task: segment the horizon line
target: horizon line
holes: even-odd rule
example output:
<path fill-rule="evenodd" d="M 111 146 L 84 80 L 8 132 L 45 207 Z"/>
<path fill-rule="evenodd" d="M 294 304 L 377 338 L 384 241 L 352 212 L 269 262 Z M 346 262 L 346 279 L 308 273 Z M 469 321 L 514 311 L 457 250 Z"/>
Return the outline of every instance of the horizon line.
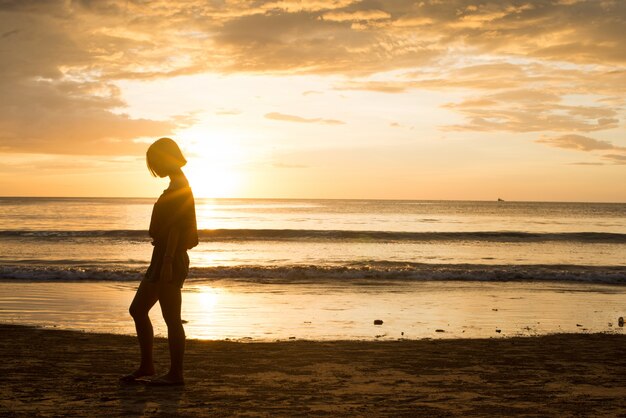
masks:
<path fill-rule="evenodd" d="M 577 203 L 600 204 L 626 204 L 626 201 L 584 201 L 538 200 L 512 200 L 508 199 L 498 200 L 501 198 L 491 199 L 451 199 L 397 198 L 332 198 L 310 197 L 300 197 L 296 198 L 292 197 L 206 197 L 196 196 L 195 199 L 236 200 L 311 200 L 364 201 L 428 201 L 451 202 L 485 202 L 508 203 Z M 35 196 L 31 195 L 17 196 L 8 196 L 0 195 L 0 199 L 16 199 L 21 198 L 44 199 L 155 199 L 159 196 Z"/>

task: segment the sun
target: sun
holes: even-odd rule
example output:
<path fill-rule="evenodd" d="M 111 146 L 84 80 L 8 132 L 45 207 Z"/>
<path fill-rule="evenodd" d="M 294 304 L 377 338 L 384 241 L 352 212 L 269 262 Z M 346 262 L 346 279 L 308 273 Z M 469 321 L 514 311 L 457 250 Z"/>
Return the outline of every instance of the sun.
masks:
<path fill-rule="evenodd" d="M 240 194 L 242 182 L 242 172 L 236 168 L 241 165 L 245 153 L 243 148 L 232 133 L 225 131 L 208 130 L 200 128 L 191 128 L 177 134 L 188 162 L 184 169 L 196 197 L 206 198 L 235 197 Z"/>

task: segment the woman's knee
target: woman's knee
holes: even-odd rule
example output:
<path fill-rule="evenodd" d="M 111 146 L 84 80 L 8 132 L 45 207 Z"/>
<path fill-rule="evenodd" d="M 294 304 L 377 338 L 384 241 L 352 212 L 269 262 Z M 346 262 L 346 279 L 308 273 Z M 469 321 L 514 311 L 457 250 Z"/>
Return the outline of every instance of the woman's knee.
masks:
<path fill-rule="evenodd" d="M 131 304 L 129 308 L 129 314 L 135 319 L 143 318 L 144 317 L 148 316 L 149 311 L 140 306 L 135 304 Z"/>

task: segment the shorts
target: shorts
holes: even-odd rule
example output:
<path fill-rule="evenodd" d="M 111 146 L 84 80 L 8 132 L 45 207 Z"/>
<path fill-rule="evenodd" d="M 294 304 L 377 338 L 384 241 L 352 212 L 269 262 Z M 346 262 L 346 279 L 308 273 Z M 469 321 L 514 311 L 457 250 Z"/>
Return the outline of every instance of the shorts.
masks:
<path fill-rule="evenodd" d="M 189 269 L 189 258 L 186 250 L 174 252 L 172 263 L 172 280 L 182 288 L 184 282 L 188 275 Z M 144 276 L 143 281 L 154 283 L 158 283 L 160 280 L 160 274 L 166 249 L 164 246 L 154 246 L 151 261 L 149 266 Z"/>

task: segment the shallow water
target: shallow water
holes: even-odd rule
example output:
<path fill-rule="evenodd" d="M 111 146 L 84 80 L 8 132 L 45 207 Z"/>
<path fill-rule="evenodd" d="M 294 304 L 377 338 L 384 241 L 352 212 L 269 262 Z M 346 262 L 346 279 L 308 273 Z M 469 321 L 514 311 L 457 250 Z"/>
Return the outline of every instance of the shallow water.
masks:
<path fill-rule="evenodd" d="M 183 317 L 188 338 L 267 341 L 295 339 L 329 340 L 346 339 L 380 340 L 393 339 L 496 337 L 523 335 L 541 335 L 560 332 L 624 332 L 618 325 L 618 318 L 626 315 L 626 288 L 621 286 L 577 284 L 516 283 L 392 282 L 382 285 L 371 282 L 356 284 L 294 284 L 288 285 L 234 283 L 226 280 L 221 283 L 187 285 L 183 293 Z M 134 294 L 135 285 L 103 283 L 34 283 L 0 282 L 0 322 L 109 333 L 134 334 L 134 325 L 126 310 Z M 167 335 L 157 304 L 151 313 L 157 335 Z M 384 320 L 382 326 L 373 325 L 376 319 Z"/>

